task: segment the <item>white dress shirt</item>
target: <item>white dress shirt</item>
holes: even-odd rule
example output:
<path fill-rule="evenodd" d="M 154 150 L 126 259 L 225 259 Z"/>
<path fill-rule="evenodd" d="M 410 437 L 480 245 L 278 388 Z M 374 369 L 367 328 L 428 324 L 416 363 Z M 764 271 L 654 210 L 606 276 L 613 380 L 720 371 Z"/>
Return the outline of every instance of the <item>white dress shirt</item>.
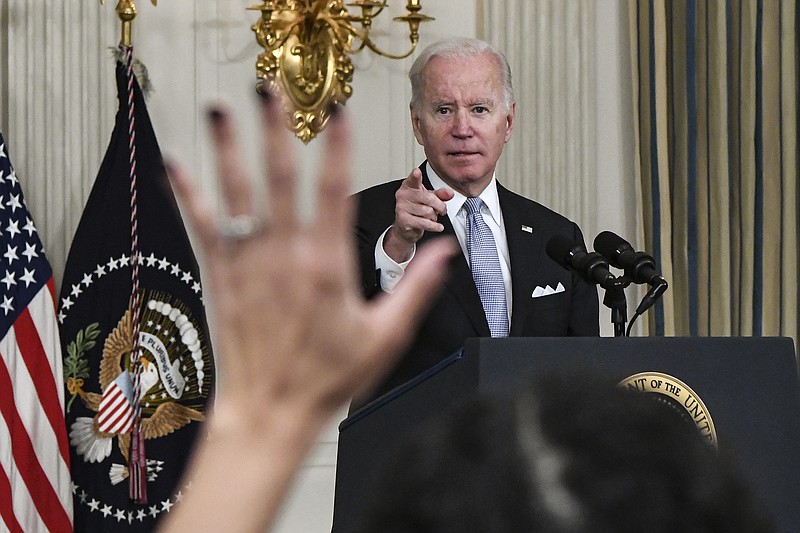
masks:
<path fill-rule="evenodd" d="M 510 264 L 507 240 L 502 212 L 500 208 L 496 179 L 495 175 L 479 197 L 484 203 L 481 212 L 493 235 L 498 251 L 504 282 L 510 324 L 512 303 Z M 447 208 L 447 213 L 453 227 L 460 246 L 469 265 L 469 260 L 466 241 L 466 228 L 467 214 L 464 205 L 466 197 L 450 187 L 435 174 L 431 167 L 427 166 L 427 175 L 434 189 L 445 188 L 453 191 L 454 197 L 445 203 Z M 383 247 L 383 241 L 389 229 L 388 227 L 379 238 L 375 250 L 375 260 L 376 268 L 380 269 L 380 280 L 381 288 L 386 292 L 392 292 L 402 277 L 405 269 L 413 258 L 416 251 L 415 245 L 410 259 L 402 263 L 398 263 L 388 256 Z"/>

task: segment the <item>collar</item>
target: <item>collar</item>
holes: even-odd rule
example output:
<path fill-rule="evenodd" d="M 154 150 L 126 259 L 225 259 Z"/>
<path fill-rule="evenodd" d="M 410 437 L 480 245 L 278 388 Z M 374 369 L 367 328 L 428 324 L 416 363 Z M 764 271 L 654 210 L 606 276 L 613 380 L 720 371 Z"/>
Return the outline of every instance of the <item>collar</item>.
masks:
<path fill-rule="evenodd" d="M 455 190 L 444 182 L 426 162 L 426 173 L 433 189 L 437 189 L 442 188 L 450 190 L 454 193 L 454 197 L 445 203 L 447 208 L 448 215 L 451 220 L 455 220 L 461 210 L 466 199 L 464 195 Z M 495 222 L 500 224 L 501 218 L 501 213 L 497 185 L 496 175 L 493 174 L 491 181 L 478 197 L 484 202 Z"/>

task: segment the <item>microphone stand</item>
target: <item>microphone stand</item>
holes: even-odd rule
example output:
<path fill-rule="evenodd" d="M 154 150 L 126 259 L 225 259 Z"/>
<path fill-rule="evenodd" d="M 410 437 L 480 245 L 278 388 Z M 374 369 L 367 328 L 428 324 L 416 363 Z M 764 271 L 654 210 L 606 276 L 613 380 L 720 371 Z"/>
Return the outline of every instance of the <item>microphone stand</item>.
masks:
<path fill-rule="evenodd" d="M 632 281 L 625 276 L 614 278 L 612 282 L 601 285 L 606 291 L 603 301 L 603 304 L 611 310 L 611 321 L 614 326 L 614 337 L 622 337 L 626 336 L 625 325 L 627 321 L 627 304 L 624 290 Z"/>

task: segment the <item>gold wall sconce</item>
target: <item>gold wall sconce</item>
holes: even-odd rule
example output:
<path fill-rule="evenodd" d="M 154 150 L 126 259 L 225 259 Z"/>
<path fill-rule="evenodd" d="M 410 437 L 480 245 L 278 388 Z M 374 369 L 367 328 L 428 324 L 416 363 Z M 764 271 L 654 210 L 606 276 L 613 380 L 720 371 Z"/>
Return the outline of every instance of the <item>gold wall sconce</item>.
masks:
<path fill-rule="evenodd" d="M 262 4 L 247 8 L 261 12 L 260 20 L 251 27 L 259 44 L 265 51 L 258 56 L 256 67 L 258 81 L 257 90 L 281 95 L 289 117 L 289 128 L 306 144 L 324 129 L 329 117 L 327 109 L 330 104 L 344 104 L 352 93 L 353 67 L 350 56 L 368 48 L 380 56 L 392 59 L 402 59 L 411 55 L 418 45 L 420 23 L 434 19 L 421 13 L 421 0 L 407 0 L 407 14 L 393 19 L 408 24 L 411 45 L 407 52 L 393 55 L 382 50 L 370 37 L 373 21 L 387 8 L 388 0 L 356 0 L 346 5 L 355 10 L 360 10 L 360 14 L 351 14 L 342 0 L 263 0 Z"/>

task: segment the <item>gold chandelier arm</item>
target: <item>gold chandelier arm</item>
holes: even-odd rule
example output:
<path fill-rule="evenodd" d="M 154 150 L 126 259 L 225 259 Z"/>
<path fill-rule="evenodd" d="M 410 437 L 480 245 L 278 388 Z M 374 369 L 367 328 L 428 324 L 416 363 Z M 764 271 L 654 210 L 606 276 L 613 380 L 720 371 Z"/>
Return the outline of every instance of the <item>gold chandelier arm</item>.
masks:
<path fill-rule="evenodd" d="M 375 53 L 382 57 L 399 60 L 409 57 L 416 49 L 418 43 L 418 39 L 412 41 L 412 46 L 405 54 L 397 55 L 388 53 L 382 50 L 367 36 L 366 39 L 362 40 L 362 43 L 358 50 L 352 52 L 354 54 L 363 50 L 365 46 Z"/>
<path fill-rule="evenodd" d="M 370 34 L 375 18 L 383 13 L 389 5 L 389 0 L 258 0 L 258 4 L 248 8 L 261 13 L 261 19 L 250 27 L 263 51 L 256 60 L 257 90 L 271 90 L 281 95 L 289 122 L 289 126 L 302 141 L 306 143 L 325 127 L 328 117 L 326 110 L 331 104 L 344 104 L 352 93 L 353 66 L 351 56 L 368 48 L 380 56 L 391 59 L 404 59 L 414 53 L 419 43 L 419 23 L 433 19 L 421 13 L 421 0 L 406 0 L 406 15 L 393 20 L 407 23 L 409 31 L 410 49 L 401 54 L 392 54 L 381 49 Z M 347 6 L 353 11 L 361 10 L 358 14 L 349 12 Z"/>

